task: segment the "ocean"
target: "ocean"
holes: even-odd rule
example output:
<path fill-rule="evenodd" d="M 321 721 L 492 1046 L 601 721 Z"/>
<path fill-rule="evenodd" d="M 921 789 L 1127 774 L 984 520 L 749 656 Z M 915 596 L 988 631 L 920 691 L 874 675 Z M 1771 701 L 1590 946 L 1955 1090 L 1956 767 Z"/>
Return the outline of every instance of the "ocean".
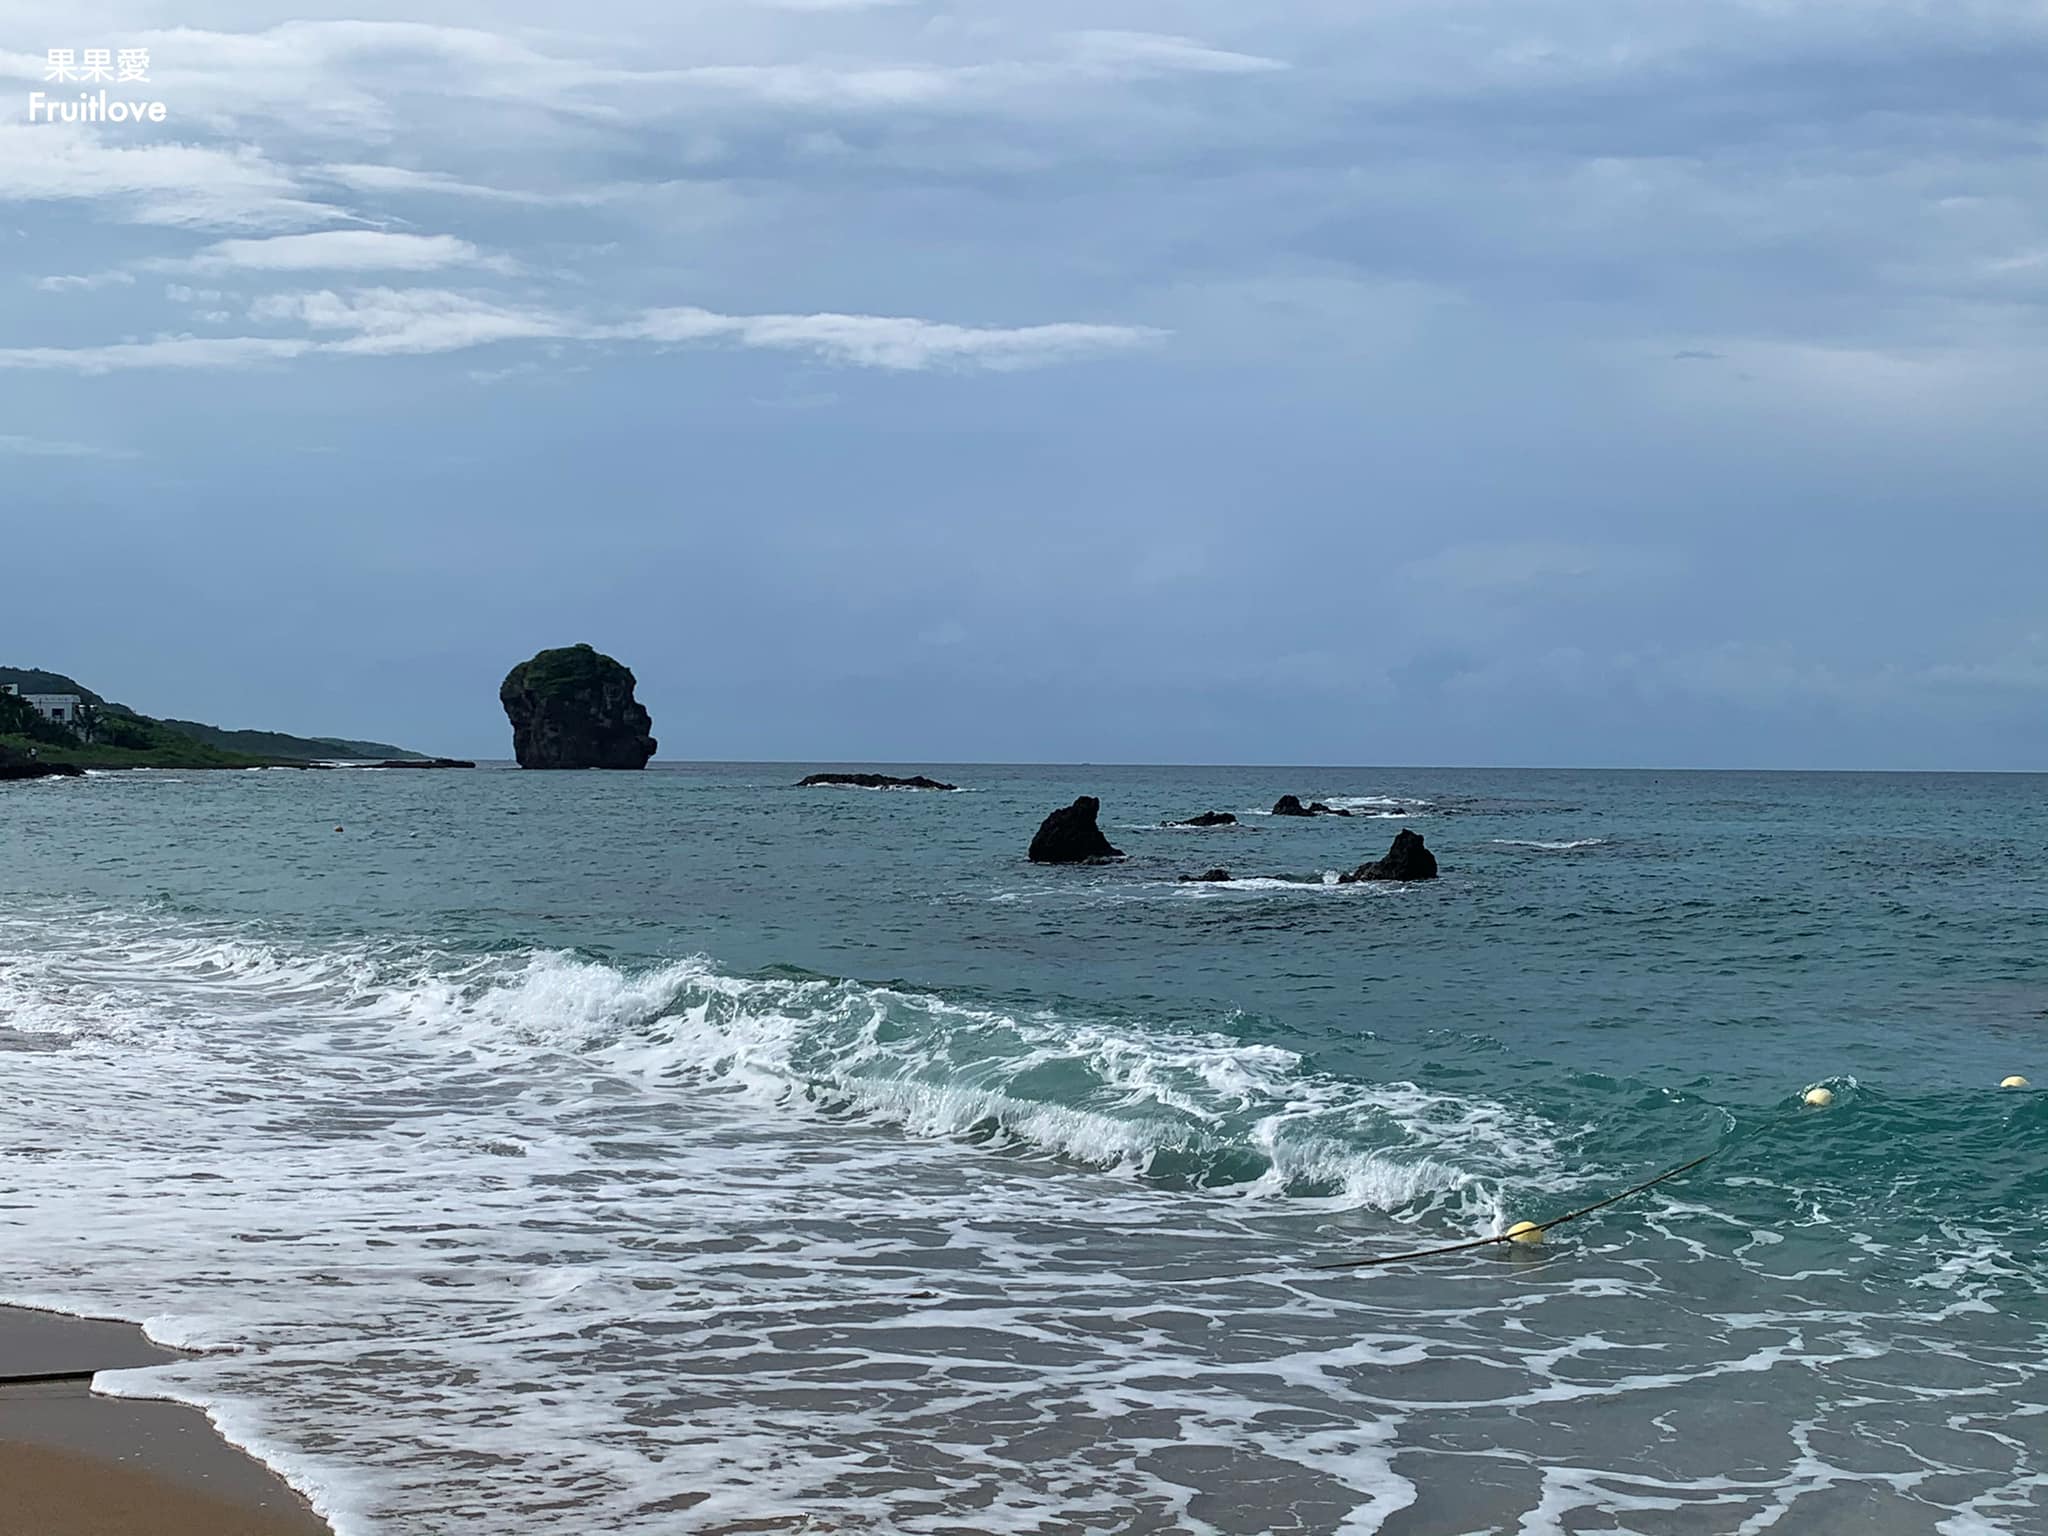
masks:
<path fill-rule="evenodd" d="M 0 788 L 0 1300 L 128 1318 L 205 1356 L 100 1378 L 102 1389 L 193 1402 L 302 1488 L 343 1536 L 454 1532 L 1293 1533 L 2036 1533 L 2048 1531 L 2048 1098 L 2002 1078 L 2048 1079 L 2048 777 L 2019 776 L 913 765 L 961 785 L 955 793 L 793 788 L 808 765 L 658 765 L 643 774 L 377 771 L 103 774 Z M 1316 1266 L 1456 1242 L 1555 1216 L 1709 1152 L 1706 1165 L 1547 1237 L 1380 1269 Z M 1022 858 L 1042 815 L 1090 792 L 1123 863 L 1046 869 Z M 1323 884 L 1380 853 L 1403 825 L 1424 834 L 1444 873 L 1430 885 Z M 1257 814 L 1289 791 L 1357 814 L 1296 820 Z M 1240 815 L 1234 829 L 1160 826 L 1214 808 Z"/>

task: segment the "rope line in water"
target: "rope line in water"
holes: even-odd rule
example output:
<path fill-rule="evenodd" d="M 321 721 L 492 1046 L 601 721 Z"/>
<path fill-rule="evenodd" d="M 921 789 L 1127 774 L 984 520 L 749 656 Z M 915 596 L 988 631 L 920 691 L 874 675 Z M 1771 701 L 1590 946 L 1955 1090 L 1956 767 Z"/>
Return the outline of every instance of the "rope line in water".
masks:
<path fill-rule="evenodd" d="M 1327 1271 L 1375 1267 L 1442 1256 L 1516 1240 L 1515 1233 L 1501 1233 L 1441 1247 L 1380 1256 L 1318 1264 L 1311 1268 Z M 1520 1233 L 1541 1233 L 1615 1204 L 1685 1173 L 1709 1160 L 1715 1153 L 1709 1152 L 1599 1201 L 1543 1222 L 1519 1228 Z"/>

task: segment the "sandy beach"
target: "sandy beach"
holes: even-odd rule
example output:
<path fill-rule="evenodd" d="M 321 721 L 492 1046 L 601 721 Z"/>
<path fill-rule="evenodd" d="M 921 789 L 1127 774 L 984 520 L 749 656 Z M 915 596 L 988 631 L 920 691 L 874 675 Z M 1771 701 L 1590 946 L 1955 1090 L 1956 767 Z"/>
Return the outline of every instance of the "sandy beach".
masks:
<path fill-rule="evenodd" d="M 220 1438 L 202 1413 L 180 1405 L 95 1396 L 89 1372 L 145 1366 L 176 1357 L 151 1343 L 132 1325 L 0 1307 L 0 1485 L 8 1494 L 0 1506 L 0 1536 L 322 1536 L 329 1529 L 282 1479 Z"/>

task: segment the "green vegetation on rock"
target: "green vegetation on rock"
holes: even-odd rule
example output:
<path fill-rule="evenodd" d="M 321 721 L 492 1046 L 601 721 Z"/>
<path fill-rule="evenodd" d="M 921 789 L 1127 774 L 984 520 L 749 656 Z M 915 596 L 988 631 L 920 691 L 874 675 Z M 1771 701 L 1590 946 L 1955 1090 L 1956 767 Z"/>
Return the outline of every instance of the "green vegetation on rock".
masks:
<path fill-rule="evenodd" d="M 634 699 L 636 680 L 630 669 L 587 644 L 545 650 L 511 669 L 501 686 L 500 699 L 513 730 L 515 755 L 522 769 L 642 769 L 657 748 L 647 710 Z"/>
<path fill-rule="evenodd" d="M 0 685 L 12 684 L 24 694 L 77 694 L 85 707 L 86 723 L 82 732 L 43 718 L 22 698 L 0 693 L 0 760 L 28 758 L 102 768 L 244 768 L 264 766 L 302 766 L 320 759 L 418 760 L 423 755 L 386 744 L 330 738 L 302 738 L 281 733 L 227 730 L 197 722 L 155 719 L 104 698 L 68 676 L 41 669 L 0 667 Z"/>
<path fill-rule="evenodd" d="M 107 701 L 71 677 L 42 669 L 0 667 L 0 686 L 12 685 L 24 694 L 77 694 L 87 704 L 104 705 Z"/>
<path fill-rule="evenodd" d="M 424 760 L 426 755 L 389 744 L 333 738 L 305 738 L 277 732 L 227 729 L 199 722 L 166 718 L 159 723 L 206 745 L 233 752 L 304 761 L 325 760 Z"/>

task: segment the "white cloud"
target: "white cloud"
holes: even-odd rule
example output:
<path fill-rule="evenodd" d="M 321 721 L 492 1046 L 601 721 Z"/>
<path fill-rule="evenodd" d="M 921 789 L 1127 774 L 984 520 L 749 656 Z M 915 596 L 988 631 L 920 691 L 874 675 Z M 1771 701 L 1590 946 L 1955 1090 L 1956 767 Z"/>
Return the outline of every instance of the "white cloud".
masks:
<path fill-rule="evenodd" d="M 82 458 L 133 458 L 134 454 L 126 450 L 107 449 L 88 444 L 59 440 L 49 440 L 14 434 L 0 434 L 0 454 L 27 457 Z"/>
<path fill-rule="evenodd" d="M 35 287 L 44 292 L 89 291 L 110 286 L 127 286 L 135 282 L 132 274 L 118 269 L 93 274 L 44 276 L 36 280 Z"/>
<path fill-rule="evenodd" d="M 978 328 L 916 318 L 833 314 L 727 315 L 697 308 L 662 308 L 618 324 L 449 290 L 378 288 L 338 292 L 327 290 L 267 295 L 251 304 L 248 318 L 262 324 L 298 324 L 314 337 L 158 338 L 152 341 L 82 348 L 41 347 L 0 349 L 0 367 L 67 370 L 90 374 L 144 367 L 227 368 L 257 365 L 317 353 L 391 356 L 444 353 L 511 341 L 642 342 L 664 345 L 713 344 L 804 353 L 835 363 L 893 371 L 951 368 L 1011 371 L 1124 351 L 1160 340 L 1164 333 L 1143 327 L 1074 323 Z"/>
<path fill-rule="evenodd" d="M 308 340 L 285 338 L 206 338 L 187 336 L 164 336 L 147 341 L 78 348 L 42 347 L 0 349 L 0 368 L 61 370 L 90 375 L 144 368 L 207 369 L 242 367 L 298 357 L 315 346 Z"/>
<path fill-rule="evenodd" d="M 180 143 L 115 144 L 53 125 L 0 124 L 0 202 L 106 201 L 131 222 L 175 227 L 265 230 L 303 227 L 339 221 L 346 215 L 305 196 L 293 174 L 249 146 L 209 147 Z"/>
<path fill-rule="evenodd" d="M 632 187 L 581 181 L 582 166 L 554 156 L 586 133 L 627 134 L 660 147 L 664 164 L 693 163 L 730 153 L 728 128 L 744 139 L 762 112 L 842 112 L 866 118 L 898 110 L 1074 117 L 1098 111 L 1122 83 L 1172 75 L 1246 75 L 1284 67 L 1277 61 L 1170 34 L 1108 28 L 1068 32 L 1002 19 L 971 30 L 898 25 L 903 6 L 881 0 L 787 0 L 746 7 L 759 20 L 665 30 L 629 52 L 598 42 L 601 33 L 503 30 L 384 20 L 295 21 L 256 31 L 124 28 L 123 43 L 151 49 L 152 89 L 174 106 L 179 142 L 137 142 L 49 125 L 0 125 L 0 201 L 94 202 L 126 222 L 205 229 L 290 232 L 359 221 L 351 209 L 324 201 L 336 188 L 371 197 L 432 194 L 534 207 L 632 202 Z M 466 175 L 370 163 L 380 146 L 398 143 L 460 153 L 459 137 L 441 143 L 450 112 L 482 110 L 490 103 L 495 141 L 516 164 L 530 162 L 562 191 L 499 187 Z M 827 11 L 875 35 L 822 53 L 807 41 L 808 17 Z M 40 81 L 42 57 L 0 50 L 0 76 Z M 332 156 L 336 141 L 359 147 L 359 159 Z"/>
<path fill-rule="evenodd" d="M 817 61 L 704 65 L 675 70 L 660 78 L 662 85 L 693 86 L 774 107 L 870 112 L 894 108 L 1001 112 L 1030 106 L 1060 115 L 1083 107 L 1074 87 L 1091 80 L 1115 83 L 1184 74 L 1254 74 L 1287 68 L 1281 61 L 1209 47 L 1191 39 L 1143 32 L 1083 31 L 1055 40 L 1051 57 L 1015 57 L 963 63 L 943 62 L 842 64 Z"/>
<path fill-rule="evenodd" d="M 660 342 L 730 341 L 745 347 L 805 351 L 851 365 L 905 371 L 951 366 L 1014 370 L 1141 346 L 1161 339 L 1164 334 L 1146 327 L 1069 323 L 1016 327 L 969 327 L 914 318 L 833 314 L 728 316 L 690 307 L 653 310 L 617 334 Z"/>
<path fill-rule="evenodd" d="M 1139 75 L 1182 72 L 1210 74 L 1250 74 L 1281 70 L 1289 67 L 1281 60 L 1215 48 L 1185 37 L 1133 31 L 1089 30 L 1073 35 L 1075 57 L 1085 65 L 1113 75 Z"/>
<path fill-rule="evenodd" d="M 312 330 L 347 333 L 342 340 L 319 343 L 322 351 L 376 355 L 441 353 L 508 340 L 562 339 L 592 334 L 585 324 L 544 310 L 509 307 L 490 300 L 444 290 L 379 288 L 340 294 L 330 291 L 268 296 L 251 305 L 251 318 L 262 322 L 297 321 Z"/>
<path fill-rule="evenodd" d="M 448 173 L 366 163 L 334 163 L 320 166 L 315 174 L 363 193 L 427 194 L 533 206 L 586 206 L 624 196 L 627 189 L 607 187 L 566 192 L 548 192 L 492 186 L 466 181 Z"/>
<path fill-rule="evenodd" d="M 964 66 L 884 65 L 853 67 L 809 63 L 708 65 L 690 68 L 677 73 L 677 82 L 703 90 L 771 106 L 791 108 L 865 110 L 909 107 L 930 108 L 961 101 L 998 83 L 1005 72 L 997 66 Z"/>
<path fill-rule="evenodd" d="M 471 242 L 444 235 L 418 235 L 369 230 L 333 230 L 256 239 L 229 239 L 208 246 L 184 264 L 196 271 L 296 272 L 322 270 L 431 271 L 453 266 L 493 264 Z"/>

